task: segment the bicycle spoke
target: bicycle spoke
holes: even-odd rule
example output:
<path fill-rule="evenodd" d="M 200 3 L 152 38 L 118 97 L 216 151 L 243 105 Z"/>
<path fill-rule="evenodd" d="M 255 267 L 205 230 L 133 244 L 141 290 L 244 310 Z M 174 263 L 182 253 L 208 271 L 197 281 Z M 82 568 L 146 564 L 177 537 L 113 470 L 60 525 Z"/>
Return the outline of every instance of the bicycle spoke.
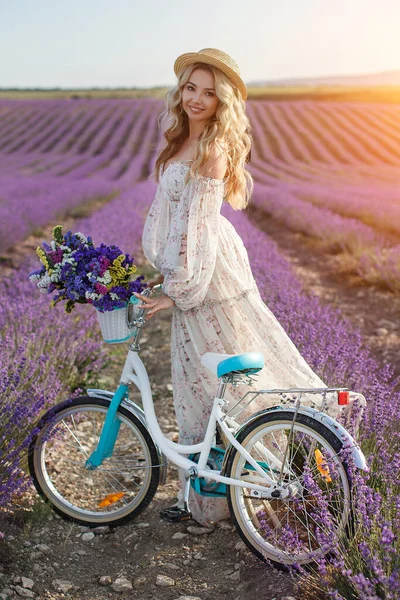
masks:
<path fill-rule="evenodd" d="M 84 453 L 86 457 L 88 457 L 88 453 L 84 450 L 83 451 L 82 445 L 79 440 L 76 436 L 72 431 L 68 425 L 66 424 L 64 420 L 63 419 L 62 423 L 67 430 L 72 435 L 73 439 L 77 442 L 79 450 L 83 452 Z"/>

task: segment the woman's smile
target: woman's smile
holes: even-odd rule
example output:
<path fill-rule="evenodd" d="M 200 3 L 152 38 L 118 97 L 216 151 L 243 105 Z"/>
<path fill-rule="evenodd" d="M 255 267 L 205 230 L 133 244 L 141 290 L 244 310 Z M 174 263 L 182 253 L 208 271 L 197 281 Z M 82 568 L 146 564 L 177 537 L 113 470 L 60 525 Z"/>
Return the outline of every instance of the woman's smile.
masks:
<path fill-rule="evenodd" d="M 190 106 L 191 110 L 195 113 L 203 112 L 202 111 L 203 109 Z"/>

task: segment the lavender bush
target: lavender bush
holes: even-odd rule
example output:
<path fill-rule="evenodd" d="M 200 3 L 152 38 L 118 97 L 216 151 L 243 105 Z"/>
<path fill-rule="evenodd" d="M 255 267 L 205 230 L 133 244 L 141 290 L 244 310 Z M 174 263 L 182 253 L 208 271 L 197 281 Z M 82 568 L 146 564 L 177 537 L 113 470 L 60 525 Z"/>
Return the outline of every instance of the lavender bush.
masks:
<path fill-rule="evenodd" d="M 32 426 L 43 410 L 68 395 L 77 388 L 95 385 L 103 367 L 109 362 L 107 351 L 102 339 L 94 310 L 89 306 L 77 305 L 73 314 L 65 318 L 65 312 L 56 306 L 52 308 L 49 304 L 47 295 L 40 294 L 32 285 L 27 276 L 37 267 L 33 254 L 22 267 L 0 283 L 0 292 L 2 299 L 0 306 L 0 325 L 3 341 L 0 345 L 0 360 L 3 384 L 8 391 L 0 396 L 0 478 L 1 486 L 0 505 L 8 503 L 14 494 L 22 492 L 27 481 L 25 474 L 21 467 L 26 449 L 33 434 Z M 81 220 L 77 225 L 80 230 L 108 244 L 120 243 L 135 255 L 141 246 L 141 236 L 145 215 L 151 201 L 155 184 L 139 184 L 131 191 L 120 195 L 89 218 Z M 16 377 L 15 369 L 22 364 Z"/>
<path fill-rule="evenodd" d="M 22 339 L 20 345 L 16 347 L 16 352 L 14 356 L 8 351 L 13 342 L 10 335 L 6 334 L 0 342 L 1 367 L 0 390 L 1 397 L 0 414 L 0 507 L 10 503 L 14 494 L 23 492 L 28 482 L 21 467 L 21 461 L 35 432 L 32 426 L 37 416 L 47 404 L 54 402 L 61 389 L 61 382 L 57 374 L 56 368 L 50 364 L 45 355 L 38 356 L 36 362 L 30 361 L 26 353 L 25 343 L 27 339 Z M 43 392 L 43 374 L 49 385 L 46 396 Z"/>
<path fill-rule="evenodd" d="M 0 347 L 1 381 L 0 410 L 0 506 L 9 502 L 12 494 L 23 491 L 26 481 L 25 475 L 20 466 L 32 435 L 33 425 L 43 410 L 55 403 L 63 395 L 83 386 L 95 384 L 101 370 L 109 360 L 96 330 L 97 324 L 96 317 L 81 306 L 74 317 L 66 320 L 61 310 L 49 307 L 47 298 L 33 290 L 27 276 L 33 264 L 14 274 L 15 280 L 4 280 L 0 285 L 2 301 L 0 308 L 0 328 L 2 335 Z"/>

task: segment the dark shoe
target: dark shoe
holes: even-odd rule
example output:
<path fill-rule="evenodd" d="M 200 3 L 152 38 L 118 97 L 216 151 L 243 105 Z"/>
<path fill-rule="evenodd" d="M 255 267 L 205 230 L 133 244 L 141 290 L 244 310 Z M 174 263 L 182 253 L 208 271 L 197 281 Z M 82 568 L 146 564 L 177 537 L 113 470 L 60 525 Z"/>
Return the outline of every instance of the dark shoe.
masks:
<path fill-rule="evenodd" d="M 159 512 L 160 516 L 164 521 L 177 523 L 187 521 L 193 517 L 191 512 L 177 506 L 171 506 L 171 507 L 164 509 Z"/>

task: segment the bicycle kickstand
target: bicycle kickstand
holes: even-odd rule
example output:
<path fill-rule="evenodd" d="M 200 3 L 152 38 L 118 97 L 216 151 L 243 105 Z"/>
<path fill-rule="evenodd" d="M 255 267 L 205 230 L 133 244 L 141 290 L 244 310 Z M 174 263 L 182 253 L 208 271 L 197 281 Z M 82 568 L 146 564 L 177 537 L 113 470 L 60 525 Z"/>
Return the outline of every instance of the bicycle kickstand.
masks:
<path fill-rule="evenodd" d="M 184 510 L 190 513 L 189 500 L 190 491 L 191 483 L 191 478 L 192 474 L 190 472 L 186 474 L 185 479 L 186 479 L 184 491 L 184 499 L 183 497 L 184 505 Z"/>

